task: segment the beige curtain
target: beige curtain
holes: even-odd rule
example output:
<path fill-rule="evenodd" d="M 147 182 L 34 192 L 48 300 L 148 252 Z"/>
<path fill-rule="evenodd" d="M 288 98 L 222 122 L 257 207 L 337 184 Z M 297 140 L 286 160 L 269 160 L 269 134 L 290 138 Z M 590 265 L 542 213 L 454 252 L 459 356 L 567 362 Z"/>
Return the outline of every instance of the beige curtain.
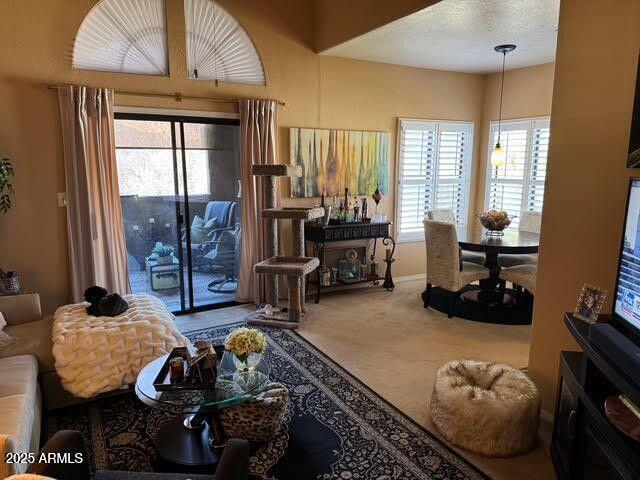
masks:
<path fill-rule="evenodd" d="M 130 293 L 127 266 L 127 261 L 115 155 L 113 108 L 113 90 L 69 86 L 59 89 L 59 102 L 63 139 L 66 182 L 68 239 L 73 301 L 82 301 L 84 290 L 91 285 L 101 285 L 111 292 Z"/>
<path fill-rule="evenodd" d="M 264 303 L 266 294 L 265 276 L 253 274 L 253 264 L 266 259 L 265 234 L 265 228 L 261 213 L 264 203 L 264 190 L 261 177 L 255 177 L 251 175 L 251 165 L 256 164 L 276 164 L 277 146 L 277 102 L 269 100 L 241 100 L 240 105 L 240 112 L 242 155 L 242 245 L 240 268 L 238 279 L 237 301 Z"/>

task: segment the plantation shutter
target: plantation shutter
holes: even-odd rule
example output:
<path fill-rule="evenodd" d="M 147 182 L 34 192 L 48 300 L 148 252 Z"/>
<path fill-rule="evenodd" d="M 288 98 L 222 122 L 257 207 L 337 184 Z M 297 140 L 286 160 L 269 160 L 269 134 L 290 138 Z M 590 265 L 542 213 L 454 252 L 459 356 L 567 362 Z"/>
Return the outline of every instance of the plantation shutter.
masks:
<path fill-rule="evenodd" d="M 470 125 L 450 124 L 440 123 L 438 127 L 438 144 L 436 190 L 436 209 L 448 209 L 453 210 L 456 216 L 458 227 L 466 226 L 466 221 L 468 206 L 470 162 L 471 154 L 471 144 L 467 145 L 470 140 L 472 127 Z"/>
<path fill-rule="evenodd" d="M 549 121 L 536 121 L 533 126 L 530 159 L 529 182 L 525 209 L 529 211 L 538 212 L 542 211 L 544 192 L 544 186 L 546 175 L 548 150 L 549 146 Z"/>
<path fill-rule="evenodd" d="M 542 211 L 549 139 L 549 119 L 532 119 L 503 122 L 501 127 L 500 142 L 502 147 L 505 151 L 505 164 L 498 167 L 493 167 L 490 162 L 492 151 L 498 139 L 498 123 L 492 123 L 489 142 L 487 185 L 485 198 L 486 208 L 506 211 L 511 215 L 516 217 L 511 224 L 517 226 L 519 217 L 522 211 Z"/>
<path fill-rule="evenodd" d="M 459 226 L 464 226 L 466 222 L 469 192 L 469 177 L 472 146 L 472 133 L 473 127 L 471 123 L 423 121 L 401 119 L 399 127 L 399 160 L 397 199 L 397 236 L 399 241 L 419 241 L 423 239 L 423 221 L 428 210 L 445 208 L 454 210 Z"/>

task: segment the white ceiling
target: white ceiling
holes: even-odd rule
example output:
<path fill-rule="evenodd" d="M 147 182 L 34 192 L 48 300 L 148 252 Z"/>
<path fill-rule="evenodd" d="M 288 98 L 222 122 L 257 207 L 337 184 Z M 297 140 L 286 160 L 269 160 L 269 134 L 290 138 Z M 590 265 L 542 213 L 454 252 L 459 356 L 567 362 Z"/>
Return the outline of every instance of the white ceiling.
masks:
<path fill-rule="evenodd" d="M 512 43 L 517 45 L 517 50 L 507 55 L 507 70 L 551 62 L 555 59 L 557 25 L 560 0 L 442 0 L 441 2 L 322 52 L 327 55 L 417 67 L 473 73 L 487 73 L 499 71 L 501 67 L 501 55 L 494 51 L 493 47 L 500 44 Z"/>

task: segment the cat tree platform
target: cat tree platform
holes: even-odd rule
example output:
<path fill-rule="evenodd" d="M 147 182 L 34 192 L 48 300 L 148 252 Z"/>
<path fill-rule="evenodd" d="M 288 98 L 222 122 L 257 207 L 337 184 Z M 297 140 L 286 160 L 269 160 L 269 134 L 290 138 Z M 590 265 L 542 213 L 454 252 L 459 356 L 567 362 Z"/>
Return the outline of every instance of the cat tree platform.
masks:
<path fill-rule="evenodd" d="M 319 265 L 319 259 L 314 257 L 280 256 L 275 256 L 267 259 L 254 265 L 254 272 L 258 274 L 279 275 L 284 275 L 287 279 L 289 303 L 288 307 L 288 311 L 286 315 L 272 315 L 268 317 L 259 313 L 254 314 L 250 320 L 250 324 L 272 327 L 294 329 L 298 326 L 302 315 L 301 292 L 303 278 L 307 275 L 315 270 Z"/>

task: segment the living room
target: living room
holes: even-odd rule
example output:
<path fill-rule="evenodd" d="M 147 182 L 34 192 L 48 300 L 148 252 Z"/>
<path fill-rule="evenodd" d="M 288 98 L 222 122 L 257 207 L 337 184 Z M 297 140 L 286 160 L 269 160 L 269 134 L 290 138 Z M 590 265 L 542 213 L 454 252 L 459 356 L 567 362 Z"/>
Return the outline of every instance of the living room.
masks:
<path fill-rule="evenodd" d="M 27 471 L 63 478 L 337 478 L 565 478 L 557 446 L 559 352 L 586 350 L 562 318 L 574 309 L 584 283 L 609 292 L 598 305 L 600 313 L 618 315 L 614 306 L 629 179 L 638 175 L 628 166 L 640 37 L 633 25 L 640 14 L 638 2 L 621 0 L 614 11 L 605 1 L 409 0 L 403 2 L 168 0 L 7 0 L 0 7 L 5 24 L 0 45 L 0 147 L 8 204 L 0 197 L 1 265 L 6 291 L 0 300 L 8 341 L 0 349 L 3 365 L 0 395 L 22 399 L 6 405 L 0 421 L 0 435 L 9 450 L 26 454 L 76 448 L 89 457 L 64 471 L 26 457 L 0 471 L 4 476 Z M 506 365 L 520 387 L 531 390 L 529 431 L 478 431 L 467 425 L 445 426 L 433 399 L 446 364 L 472 360 L 475 366 Z M 211 348 L 219 377 L 243 395 L 213 390 L 157 391 L 157 359 L 188 345 L 185 358 L 210 361 L 195 350 Z M 247 367 L 262 383 L 248 393 L 230 351 L 235 330 L 266 350 L 259 364 Z M 250 406 L 275 411 L 265 438 L 254 437 L 261 428 L 237 417 Z M 507 210 L 511 224 L 495 235 L 476 215 L 491 210 Z M 454 147 L 454 176 L 430 175 Z M 455 288 L 441 278 L 440 254 L 452 260 Z M 327 240 L 328 229 L 365 232 L 362 238 Z M 491 422 L 517 418 L 515 406 L 492 412 Z M 319 152 L 320 163 L 336 157 L 338 176 L 310 161 Z M 454 227 L 428 215 L 443 209 L 454 211 Z M 428 228 L 443 228 L 450 241 L 429 242 Z M 503 263 L 515 256 L 536 259 L 524 268 Z M 505 452 L 490 452 L 492 433 L 507 444 Z M 419 137 L 420 152 L 418 168 L 412 164 L 413 141 Z M 83 97 L 100 99 L 98 111 L 83 105 Z M 534 213 L 535 232 L 525 231 L 527 213 Z M 452 417 L 465 417 L 450 397 Z M 282 265 L 264 260 L 273 255 L 289 259 Z M 141 44 L 130 40 L 135 32 L 145 32 Z M 584 478 L 572 469 L 569 478 Z"/>

